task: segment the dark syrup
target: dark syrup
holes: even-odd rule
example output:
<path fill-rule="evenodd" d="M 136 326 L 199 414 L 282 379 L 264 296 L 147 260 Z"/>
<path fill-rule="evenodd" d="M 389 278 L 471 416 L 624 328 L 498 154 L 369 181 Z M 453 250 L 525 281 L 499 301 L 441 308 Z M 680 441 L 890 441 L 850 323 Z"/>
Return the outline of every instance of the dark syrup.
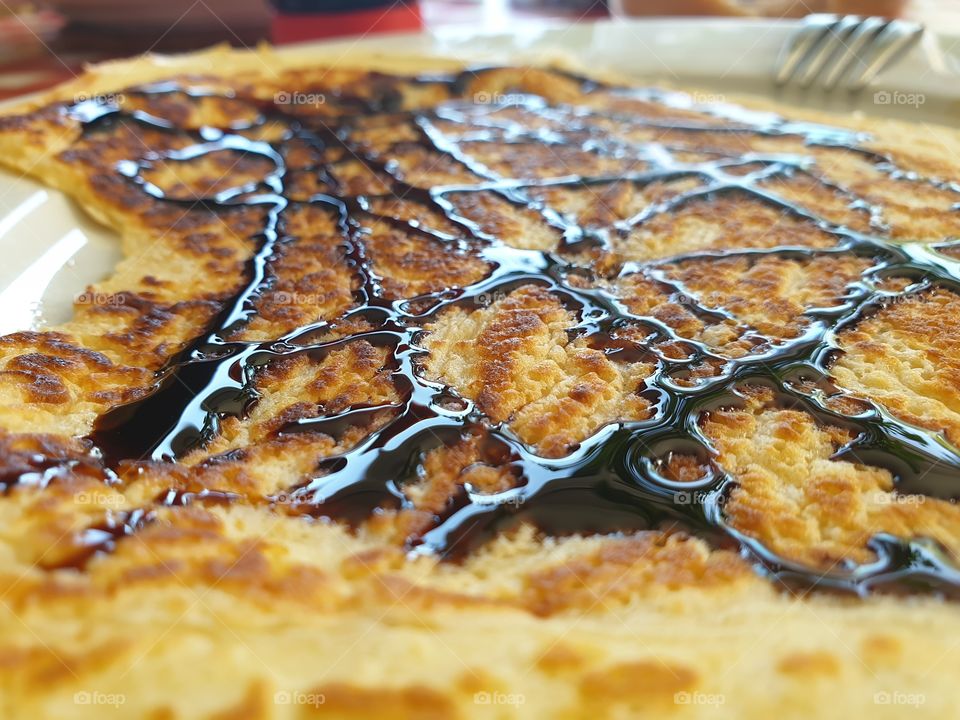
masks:
<path fill-rule="evenodd" d="M 807 160 L 797 156 L 752 154 L 694 163 L 676 161 L 668 145 L 621 143 L 576 122 L 598 116 L 598 111 L 573 108 L 570 129 L 588 137 L 572 142 L 556 131 L 531 132 L 519 125 L 491 121 L 489 133 L 471 132 L 471 142 L 535 140 L 604 154 L 630 154 L 645 163 L 642 171 L 623 175 L 522 181 L 501 179 L 438 130 L 436 123 L 462 121 L 465 106 L 455 101 L 434 110 L 404 114 L 419 129 L 421 147 L 453 159 L 482 179 L 478 184 L 418 189 L 401 181 L 390 166 L 347 140 L 350 123 L 358 116 L 399 111 L 398 79 L 377 75 L 373 98 L 337 97 L 352 112 L 334 128 L 299 117 L 289 138 L 321 148 L 342 147 L 394 180 L 393 191 L 444 216 L 463 233 L 458 238 L 371 211 L 370 198 L 320 194 L 309 200 L 337 217 L 348 259 L 359 281 L 355 306 L 338 324 L 362 317 L 372 329 L 328 342 L 310 342 L 332 326 L 320 321 L 265 344 L 225 340 L 254 314 L 253 300 L 269 285 L 267 270 L 276 243 L 283 242 L 283 212 L 295 202 L 286 196 L 283 145 L 249 140 L 232 130 L 198 131 L 196 145 L 166 155 L 167 161 L 185 160 L 224 149 L 261 156 L 274 166 L 262 183 L 203 200 L 211 210 L 226 212 L 240 204 L 259 204 L 269 209 L 258 252 L 251 261 L 250 281 L 206 332 L 158 372 L 156 389 L 143 399 L 102 415 L 91 437 L 110 466 L 127 459 L 173 461 L 215 436 L 223 416 L 242 416 L 258 398 L 251 382 L 258 368 L 279 358 L 303 354 L 316 358 L 359 338 L 389 350 L 388 368 L 401 400 L 398 405 L 358 407 L 289 425 L 281 432 L 323 432 L 335 437 L 378 414 L 390 418 L 348 452 L 322 460 L 314 478 L 290 489 L 289 496 L 311 514 L 359 523 L 377 509 L 409 507 L 403 484 L 415 478 L 425 452 L 482 428 L 487 442 L 519 478 L 516 488 L 488 496 L 466 487 L 425 534 L 408 539 L 411 552 L 460 557 L 494 534 L 526 520 L 550 534 L 627 531 L 677 523 L 718 546 L 736 546 L 764 572 L 785 583 L 864 594 L 875 589 L 930 590 L 952 593 L 960 587 L 958 573 L 935 542 L 878 535 L 870 542 L 878 557 L 869 565 L 837 567 L 825 575 L 783 559 L 726 524 L 722 504 L 735 484 L 713 462 L 715 453 L 697 425 L 704 412 L 741 403 L 737 387 L 760 384 L 823 421 L 851 429 L 856 439 L 837 454 L 891 469 L 900 493 L 919 493 L 952 500 L 960 497 L 960 457 L 937 436 L 896 420 L 875 406 L 852 418 L 829 408 L 827 398 L 834 391 L 827 370 L 836 352 L 835 333 L 885 304 L 935 284 L 958 290 L 958 264 L 924 246 L 899 245 L 831 223 L 761 187 L 763 179 L 809 173 Z M 573 251 L 610 245 L 609 234 L 581 226 L 529 196 L 538 187 L 629 182 L 640 184 L 696 176 L 703 186 L 649 208 L 611 229 L 620 233 L 693 200 L 734 192 L 760 200 L 836 236 L 836 248 L 782 248 L 701 253 L 684 257 L 780 256 L 856 253 L 876 261 L 839 307 L 809 311 L 810 326 L 798 338 L 766 345 L 739 361 L 718 356 L 706 345 L 680 337 L 656 318 L 632 315 L 609 291 L 579 287 L 571 278 L 591 273 L 564 258 Z M 622 361 L 645 360 L 658 366 L 643 392 L 655 409 L 650 420 L 607 425 L 562 459 L 542 458 L 513 435 L 507 426 L 491 425 L 469 401 L 421 374 L 423 326 L 438 313 L 457 304 L 476 306 L 525 284 L 538 284 L 555 293 L 580 321 L 569 332 Z M 480 283 L 414 299 L 388 301 L 366 255 L 360 226 L 371 218 L 471 250 L 494 268 Z M 604 117 L 681 133 L 738 133 L 800 137 L 806 144 L 840 148 L 862 155 L 893 178 L 960 190 L 952 184 L 902 173 L 889 158 L 860 147 L 864 137 L 847 130 L 783 120 L 770 114 L 719 106 L 698 109 L 723 120 L 725 124 L 667 122 L 607 113 Z M 449 195 L 493 191 L 512 204 L 537 212 L 563 238 L 556 252 L 511 249 L 457 211 Z M 121 117 L 163 131 L 171 124 L 142 112 L 88 102 L 67 109 L 90 130 Z M 665 460 L 675 451 L 694 456 L 707 469 L 697 483 L 677 483 L 663 473 Z M 148 163 L 130 160 L 118 169 L 158 201 L 178 203 L 142 178 Z M 453 97 L 464 93 L 476 70 L 454 76 L 425 76 L 401 81 L 445 84 Z M 670 92 L 605 88 L 651 102 L 677 106 L 684 101 Z M 708 359 L 723 370 L 690 386 L 677 381 L 693 366 Z M 677 294 L 684 289 L 658 274 L 658 262 L 623 265 L 620 276 L 641 270 Z M 510 102 L 548 118 L 559 112 L 535 96 L 511 96 Z M 900 294 L 876 289 L 882 277 L 905 275 L 917 281 Z M 616 338 L 616 329 L 635 324 L 650 331 L 644 344 Z M 689 309 L 706 319 L 733 319 L 725 310 L 705 307 L 686 297 Z M 140 92 L 201 94 L 172 84 L 160 84 Z M 851 206 L 869 214 L 874 227 L 880 211 L 848 194 Z M 162 501 L 176 505 L 204 498 L 172 491 Z M 259 120 L 290 119 L 279 107 L 266 106 Z M 685 349 L 680 359 L 656 350 L 666 342 Z M 587 93 L 602 87 L 593 81 L 572 76 Z M 335 176 L 324 164 L 310 168 L 325 180 Z M 231 501 L 228 493 L 208 500 Z"/>
<path fill-rule="evenodd" d="M 132 536 L 155 520 L 155 513 L 141 509 L 128 511 L 109 511 L 101 522 L 88 527 L 76 535 L 74 541 L 75 549 L 64 557 L 52 562 L 43 561 L 42 566 L 47 569 L 66 569 L 83 570 L 94 557 L 100 554 L 113 552 L 122 539 Z"/>

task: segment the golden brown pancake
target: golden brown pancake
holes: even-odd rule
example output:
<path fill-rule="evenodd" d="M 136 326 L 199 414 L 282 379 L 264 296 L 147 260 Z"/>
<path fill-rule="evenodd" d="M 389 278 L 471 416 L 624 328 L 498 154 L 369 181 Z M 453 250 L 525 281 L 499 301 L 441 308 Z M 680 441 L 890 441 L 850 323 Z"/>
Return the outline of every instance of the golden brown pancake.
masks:
<path fill-rule="evenodd" d="M 958 704 L 960 549 L 960 133 L 944 128 L 729 104 L 701 105 L 691 95 L 537 67 L 346 69 L 259 53 L 212 52 L 161 63 L 146 59 L 106 66 L 0 118 L 0 162 L 64 191 L 118 235 L 125 259 L 77 297 L 72 321 L 0 337 L 0 712 L 1 717 L 309 718 L 949 717 Z"/>

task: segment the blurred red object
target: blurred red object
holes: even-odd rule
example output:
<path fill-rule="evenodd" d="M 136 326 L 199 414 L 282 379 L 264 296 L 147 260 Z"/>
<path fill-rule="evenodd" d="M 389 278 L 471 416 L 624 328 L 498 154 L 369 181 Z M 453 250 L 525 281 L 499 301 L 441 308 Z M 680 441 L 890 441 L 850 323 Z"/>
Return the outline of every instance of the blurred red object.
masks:
<path fill-rule="evenodd" d="M 0 55 L 0 61 L 5 62 L 22 59 L 41 52 L 65 22 L 61 15 L 48 9 L 36 9 L 32 6 L 27 6 L 22 9 L 16 7 L 10 8 L 0 1 Z"/>
<path fill-rule="evenodd" d="M 361 36 L 369 34 L 420 30 L 424 25 L 418 2 L 386 2 L 378 7 L 368 7 L 379 3 L 372 2 L 360 3 L 369 6 L 359 9 L 336 9 L 345 3 L 303 2 L 289 3 L 277 2 L 271 30 L 271 41 L 280 44 L 343 36 Z M 335 9 L 325 9 L 326 5 Z"/>
<path fill-rule="evenodd" d="M 164 0 L 160 2 L 138 2 L 131 0 L 50 0 L 50 4 L 67 17 L 71 23 L 94 27 L 119 29 L 126 32 L 158 31 L 168 33 L 179 33 L 200 31 L 215 28 L 245 28 L 259 24 L 264 28 L 268 17 L 269 9 L 266 0 Z"/>

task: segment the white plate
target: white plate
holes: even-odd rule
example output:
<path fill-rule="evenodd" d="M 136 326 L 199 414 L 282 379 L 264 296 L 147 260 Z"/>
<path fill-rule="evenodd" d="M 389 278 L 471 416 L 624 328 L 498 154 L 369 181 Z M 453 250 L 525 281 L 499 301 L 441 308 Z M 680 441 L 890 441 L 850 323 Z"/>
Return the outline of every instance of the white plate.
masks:
<path fill-rule="evenodd" d="M 858 110 L 868 114 L 955 125 L 960 121 L 960 38 L 927 34 L 922 42 L 857 97 L 790 92 L 777 94 L 771 78 L 778 54 L 797 24 L 791 22 L 697 19 L 687 20 L 620 21 L 570 25 L 523 25 L 513 34 L 477 32 L 459 27 L 438 30 L 431 34 L 403 35 L 301 45 L 283 51 L 310 54 L 328 62 L 355 52 L 419 54 L 462 58 L 477 62 L 504 63 L 553 52 L 574 57 L 589 67 L 608 68 L 644 81 L 694 86 L 714 94 L 747 93 L 775 97 L 786 102 L 834 110 Z M 59 192 L 46 189 L 30 180 L 0 171 L 0 245 L 5 261 L 0 266 L 0 334 L 61 323 L 70 317 L 73 298 L 88 286 L 108 274 L 120 256 L 113 233 L 91 222 Z"/>

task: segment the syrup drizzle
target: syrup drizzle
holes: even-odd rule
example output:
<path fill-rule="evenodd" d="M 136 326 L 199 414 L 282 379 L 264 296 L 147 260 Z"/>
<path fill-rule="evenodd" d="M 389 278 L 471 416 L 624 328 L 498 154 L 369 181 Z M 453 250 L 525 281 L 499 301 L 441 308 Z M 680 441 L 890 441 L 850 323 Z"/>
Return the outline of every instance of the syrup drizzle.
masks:
<path fill-rule="evenodd" d="M 960 264 L 922 244 L 897 244 L 832 223 L 764 188 L 763 181 L 803 173 L 849 200 L 850 207 L 868 214 L 873 229 L 881 230 L 880 209 L 815 176 L 803 156 L 750 153 L 735 158 L 715 150 L 716 160 L 687 163 L 673 155 L 684 148 L 657 142 L 634 144 L 611 140 L 589 123 L 596 118 L 667 130 L 673 134 L 736 133 L 797 137 L 807 144 L 856 152 L 894 179 L 960 192 L 957 184 L 900 171 L 890 158 L 862 147 L 862 134 L 721 105 L 694 108 L 724 124 L 666 121 L 587 109 L 551 107 L 539 96 L 513 95 L 490 110 L 512 106 L 549 120 L 563 119 L 564 131 L 530 130 L 514 122 L 470 116 L 472 131 L 454 140 L 439 129 L 441 123 L 464 123 L 476 106 L 454 100 L 432 110 L 401 113 L 397 82 L 445 84 L 453 96 L 462 95 L 476 69 L 457 75 L 399 79 L 373 74 L 374 98 L 337 97 L 354 117 L 390 112 L 410 118 L 424 150 L 447 157 L 479 178 L 477 183 L 420 189 L 404 182 L 393 167 L 349 140 L 350 119 L 331 129 L 298 116 L 289 137 L 319 149 L 342 148 L 392 180 L 393 192 L 446 218 L 462 235 L 456 236 L 372 211 L 371 197 L 319 193 L 307 201 L 333 214 L 359 282 L 354 306 L 335 325 L 364 320 L 370 329 L 322 342 L 312 340 L 336 326 L 323 320 L 297 329 L 272 342 L 239 342 L 226 339 L 255 314 L 254 301 L 269 285 L 268 265 L 281 236 L 284 212 L 298 202 L 287 196 L 283 144 L 249 140 L 235 129 L 200 129 L 194 145 L 162 155 L 166 161 L 185 161 L 225 149 L 257 156 L 273 165 L 264 180 L 202 200 L 208 208 L 224 212 L 241 205 L 263 205 L 268 217 L 251 264 L 250 280 L 205 333 L 159 371 L 155 391 L 137 402 L 115 408 L 100 418 L 91 437 L 110 466 L 124 459 L 175 460 L 214 437 L 224 416 L 243 417 L 258 397 L 252 382 L 257 370 L 277 359 L 305 355 L 315 360 L 358 339 L 387 349 L 390 375 L 401 401 L 395 404 L 354 406 L 340 413 L 289 424 L 281 432 L 322 432 L 337 437 L 353 425 L 387 413 L 389 419 L 350 450 L 322 461 L 313 478 L 291 489 L 292 498 L 311 513 L 359 523 L 377 509 L 410 507 L 403 490 L 427 452 L 479 428 L 518 479 L 516 488 L 485 495 L 468 486 L 428 532 L 409 540 L 410 552 L 460 557 L 494 534 L 524 520 L 549 533 L 628 531 L 675 522 L 719 545 L 735 544 L 766 574 L 785 583 L 864 594 L 876 589 L 930 590 L 953 594 L 960 588 L 960 574 L 936 542 L 879 535 L 870 540 L 877 559 L 868 565 L 842 565 L 825 574 L 786 560 L 726 523 L 722 505 L 735 483 L 714 462 L 716 452 L 697 425 L 704 412 L 741 403 L 738 387 L 761 384 L 823 422 L 850 429 L 856 439 L 836 454 L 890 469 L 898 492 L 960 499 L 960 456 L 938 436 L 895 419 L 874 403 L 856 417 L 831 410 L 829 364 L 838 351 L 835 334 L 888 303 L 936 285 L 960 291 Z M 691 253 L 683 259 L 774 255 L 792 257 L 853 253 L 874 261 L 839 306 L 808 311 L 809 326 L 796 338 L 770 344 L 759 338 L 756 351 L 733 361 L 703 343 L 683 338 L 656 318 L 632 314 L 610 291 L 570 281 L 592 273 L 568 258 L 586 247 L 610 248 L 612 232 L 622 235 L 653 217 L 695 201 L 732 193 L 761 201 L 836 237 L 832 248 L 779 247 Z M 475 307 L 529 283 L 549 289 L 579 319 L 569 332 L 619 360 L 656 363 L 643 392 L 655 409 L 649 420 L 606 425 L 563 458 L 545 459 L 518 439 L 506 424 L 493 424 L 455 390 L 422 377 L 423 327 L 440 313 L 456 305 Z M 416 298 L 388 300 L 366 254 L 361 227 L 372 219 L 470 251 L 493 268 L 481 282 Z M 643 167 L 634 173 L 527 180 L 504 179 L 461 148 L 463 142 L 535 142 L 570 147 L 602 156 L 635 158 Z M 653 205 L 607 230 L 584 227 L 530 195 L 539 189 L 627 182 L 639 185 L 695 177 L 700 186 Z M 536 212 L 562 238 L 556 250 L 544 252 L 511 248 L 459 213 L 451 196 L 487 191 L 524 210 Z M 87 100 L 67 109 L 90 130 L 120 117 L 159 130 L 174 129 L 170 123 L 145 113 Z M 737 321 L 727 310 L 706 307 L 658 270 L 666 261 L 623 264 L 613 281 L 641 271 L 674 293 L 684 294 L 691 311 L 704 319 Z M 681 110 L 690 106 L 684 95 L 653 90 L 616 89 L 572 76 L 586 93 L 599 89 Z M 679 483 L 664 475 L 664 464 L 673 452 L 694 456 L 708 471 L 695 483 Z M 150 160 L 129 160 L 117 170 L 159 202 L 181 203 L 144 179 Z M 691 367 L 707 359 L 723 370 L 692 384 L 679 381 Z M 650 329 L 645 343 L 616 339 L 616 329 L 632 325 Z M 900 293 L 879 289 L 882 278 L 904 275 L 914 281 Z M 140 93 L 205 93 L 165 82 Z M 292 123 L 279 107 L 265 107 L 254 125 L 276 118 Z M 690 351 L 679 359 L 656 349 L 666 343 Z M 324 179 L 334 178 L 334 171 L 323 163 L 311 169 Z M 183 504 L 191 498 L 174 493 L 167 504 Z"/>
<path fill-rule="evenodd" d="M 47 569 L 59 569 L 70 568 L 82 571 L 94 557 L 102 553 L 110 553 L 116 550 L 117 544 L 123 539 L 132 536 L 155 520 L 155 513 L 141 509 L 128 511 L 109 511 L 101 522 L 86 528 L 76 536 L 76 549 L 65 557 L 54 561 L 44 561 L 41 566 Z"/>

